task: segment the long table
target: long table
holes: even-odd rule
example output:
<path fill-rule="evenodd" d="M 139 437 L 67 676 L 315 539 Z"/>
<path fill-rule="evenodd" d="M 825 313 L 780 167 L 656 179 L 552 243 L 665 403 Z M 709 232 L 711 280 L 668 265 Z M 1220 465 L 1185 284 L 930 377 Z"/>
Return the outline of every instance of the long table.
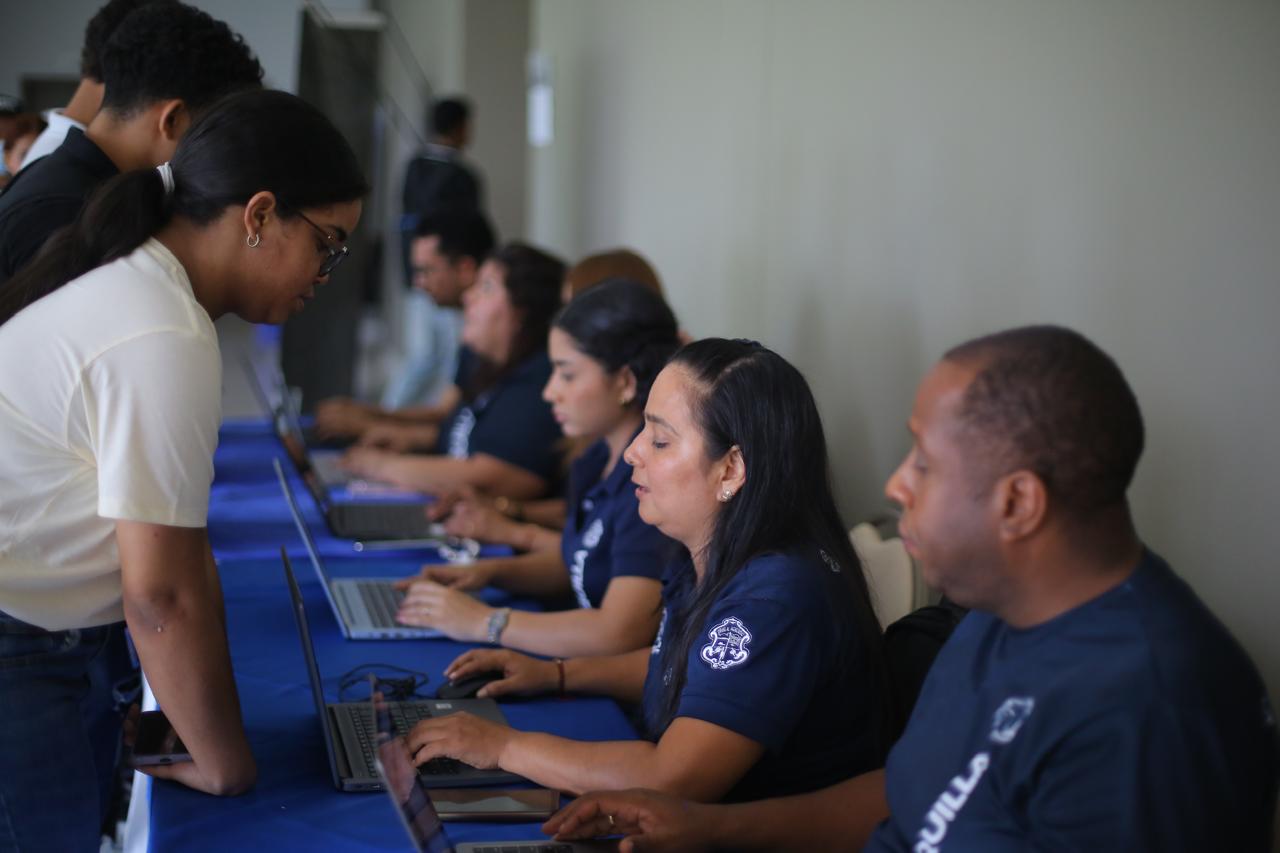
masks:
<path fill-rule="evenodd" d="M 225 423 L 217 456 L 208 524 L 224 592 L 232 657 L 246 728 L 260 771 L 255 789 L 239 798 L 215 798 L 172 783 L 138 777 L 150 794 L 146 850 L 403 850 L 409 845 L 385 794 L 339 793 L 332 784 L 278 550 L 286 546 L 302 591 L 327 701 L 337 701 L 340 676 L 363 664 L 386 662 L 431 674 L 431 690 L 442 681 L 441 670 L 460 653 L 476 646 L 444 640 L 346 641 L 341 636 L 274 479 L 270 458 L 283 455 L 266 422 Z M 504 701 L 503 709 L 513 727 L 587 740 L 632 739 L 636 734 L 617 705 L 608 699 L 578 697 Z M 329 537 L 311 497 L 298 493 L 329 572 L 335 576 L 405 576 L 436 557 L 428 551 L 354 554 L 350 542 Z M 454 841 L 542 838 L 535 824 L 450 823 L 449 832 Z M 496 603 L 501 593 L 486 590 L 485 596 Z"/>

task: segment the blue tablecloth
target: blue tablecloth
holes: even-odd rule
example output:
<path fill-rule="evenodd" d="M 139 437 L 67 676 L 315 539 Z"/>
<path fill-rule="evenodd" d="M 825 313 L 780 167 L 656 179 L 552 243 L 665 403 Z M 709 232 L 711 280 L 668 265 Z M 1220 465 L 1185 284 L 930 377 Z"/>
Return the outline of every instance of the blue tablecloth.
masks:
<path fill-rule="evenodd" d="M 151 790 L 150 849 L 155 851 L 256 849 L 289 850 L 401 850 L 409 845 L 385 794 L 339 794 L 332 785 L 278 553 L 280 545 L 287 545 L 304 597 L 327 701 L 338 701 L 338 681 L 344 673 L 366 662 L 395 664 L 429 673 L 434 688 L 446 663 L 471 646 L 444 640 L 344 642 L 307 559 L 270 469 L 270 458 L 280 450 L 266 425 L 235 423 L 223 427 L 209 522 L 224 591 L 233 663 L 246 725 L 259 768 L 259 782 L 252 792 L 237 798 L 214 798 L 169 782 L 154 781 Z M 622 739 L 636 736 L 618 706 L 608 699 L 544 699 L 504 702 L 504 711 L 515 728 L 544 731 L 584 740 Z M 352 554 L 350 544 L 325 535 L 312 501 L 304 494 L 300 499 L 312 518 L 327 568 L 335 576 L 398 576 L 413 573 L 430 553 Z M 541 837 L 535 824 L 449 824 L 454 841 Z"/>

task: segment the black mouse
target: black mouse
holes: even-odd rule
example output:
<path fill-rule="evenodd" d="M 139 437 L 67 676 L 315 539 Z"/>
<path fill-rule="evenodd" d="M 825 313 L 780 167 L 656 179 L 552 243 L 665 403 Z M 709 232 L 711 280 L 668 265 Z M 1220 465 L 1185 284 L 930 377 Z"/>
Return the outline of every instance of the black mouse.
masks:
<path fill-rule="evenodd" d="M 437 699 L 449 699 L 472 698 L 485 685 L 505 677 L 504 673 L 500 671 L 483 671 L 455 680 L 448 681 L 440 685 L 436 692 Z"/>

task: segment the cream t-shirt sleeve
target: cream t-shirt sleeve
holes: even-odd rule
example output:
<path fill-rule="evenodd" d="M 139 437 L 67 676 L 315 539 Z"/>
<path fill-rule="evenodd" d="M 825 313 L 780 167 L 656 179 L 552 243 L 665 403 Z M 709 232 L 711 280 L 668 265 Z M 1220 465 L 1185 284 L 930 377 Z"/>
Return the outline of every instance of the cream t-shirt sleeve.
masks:
<path fill-rule="evenodd" d="M 215 345 L 186 329 L 151 331 L 113 346 L 95 358 L 84 370 L 82 387 L 87 423 L 98 470 L 98 513 L 101 517 L 183 527 L 205 527 L 221 406 L 221 361 Z"/>

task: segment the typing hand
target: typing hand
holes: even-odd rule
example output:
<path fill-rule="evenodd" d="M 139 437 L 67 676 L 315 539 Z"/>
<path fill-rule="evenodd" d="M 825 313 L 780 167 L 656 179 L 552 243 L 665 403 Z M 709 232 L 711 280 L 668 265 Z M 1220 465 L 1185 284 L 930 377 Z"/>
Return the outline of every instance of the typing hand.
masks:
<path fill-rule="evenodd" d="M 439 521 L 450 515 L 456 504 L 462 501 L 480 501 L 480 495 L 474 487 L 465 485 L 438 493 L 436 499 L 426 510 L 428 520 Z"/>
<path fill-rule="evenodd" d="M 433 425 L 387 423 L 372 425 L 362 432 L 358 441 L 360 446 L 376 447 L 399 453 L 419 448 L 430 448 L 434 446 L 438 437 L 438 428 Z"/>
<path fill-rule="evenodd" d="M 429 580 L 420 580 L 412 583 L 400 605 L 396 618 L 401 624 L 436 628 L 454 640 L 474 642 L 487 640 L 488 620 L 493 611 L 491 607 L 465 593 Z"/>
<path fill-rule="evenodd" d="M 353 447 L 341 456 L 341 467 L 354 475 L 368 479 L 386 482 L 392 482 L 391 477 L 387 474 L 395 468 L 394 463 L 398 455 L 381 450 L 362 447 Z"/>
<path fill-rule="evenodd" d="M 508 537 L 504 535 L 512 525 L 512 521 L 489 505 L 473 500 L 464 500 L 456 502 L 452 511 L 444 522 L 446 532 L 451 535 L 492 542 L 497 541 L 505 541 Z"/>
<path fill-rule="evenodd" d="M 501 672 L 503 677 L 486 685 L 476 694 L 480 697 L 495 697 L 503 695 L 531 695 L 555 692 L 559 687 L 559 667 L 553 662 L 532 657 L 507 650 L 477 649 L 462 654 L 447 667 L 443 674 L 454 682 L 482 672 Z"/>
<path fill-rule="evenodd" d="M 406 738 L 416 766 L 438 757 L 452 758 L 481 769 L 498 769 L 502 753 L 514 733 L 510 727 L 490 722 L 465 712 L 456 712 L 445 716 L 424 720 L 416 724 Z"/>
<path fill-rule="evenodd" d="M 361 433 L 357 443 L 361 446 L 378 448 L 396 452 L 403 452 L 412 448 L 416 442 L 399 425 L 391 424 L 376 424 L 370 426 Z"/>
<path fill-rule="evenodd" d="M 558 840 L 576 840 L 619 834 L 626 836 L 620 845 L 621 853 L 636 851 L 661 851 L 665 853 L 699 853 L 713 849 L 705 806 L 651 791 L 632 790 L 626 791 L 587 794 L 571 803 L 546 822 L 541 829 Z"/>
<path fill-rule="evenodd" d="M 358 435 L 373 422 L 375 408 L 345 397 L 337 397 L 322 401 L 318 404 L 315 416 L 317 429 L 323 436 L 347 436 Z"/>
<path fill-rule="evenodd" d="M 480 560 L 468 565 L 450 565 L 434 563 L 422 565 L 420 578 L 433 581 L 444 586 L 461 591 L 477 590 L 491 585 L 496 574 L 498 560 Z M 397 589 L 408 590 L 417 579 L 407 579 L 396 583 Z"/>

